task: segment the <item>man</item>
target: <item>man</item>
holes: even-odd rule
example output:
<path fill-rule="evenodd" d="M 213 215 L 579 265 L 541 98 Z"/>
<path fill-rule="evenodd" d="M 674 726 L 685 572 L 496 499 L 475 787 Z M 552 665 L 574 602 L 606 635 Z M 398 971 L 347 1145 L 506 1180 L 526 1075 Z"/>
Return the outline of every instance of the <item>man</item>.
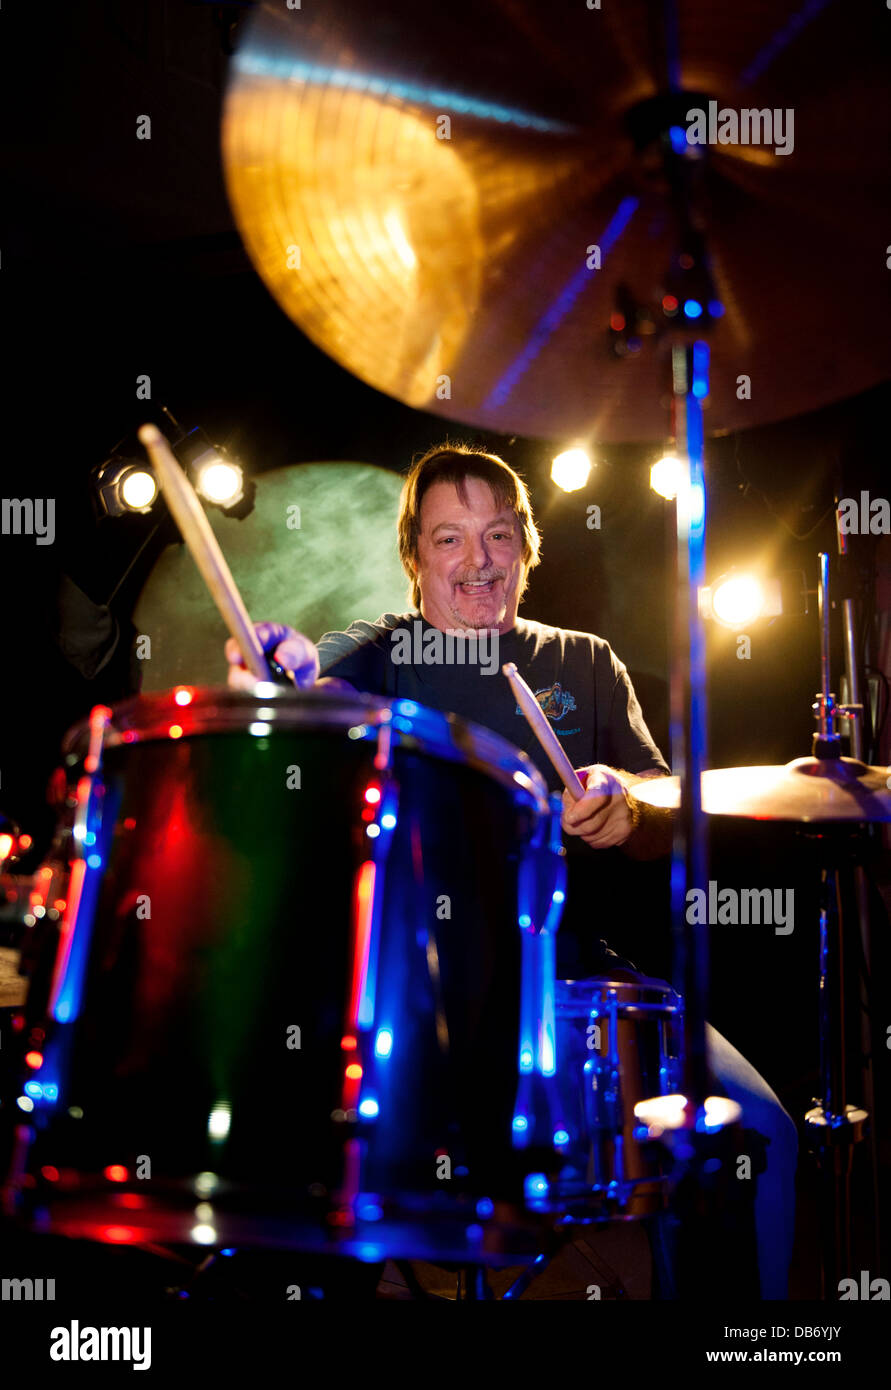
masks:
<path fill-rule="evenodd" d="M 465 447 L 449 445 L 429 451 L 410 468 L 400 500 L 398 539 L 414 612 L 354 623 L 343 633 L 326 633 L 317 644 L 280 624 L 261 624 L 256 628 L 263 646 L 305 688 L 315 684 L 411 699 L 483 724 L 528 753 L 553 791 L 561 784 L 518 708 L 500 667 L 511 660 L 531 686 L 587 790 L 577 803 L 564 791 L 563 828 L 571 861 L 567 907 L 578 921 L 601 906 L 600 900 L 574 890 L 572 861 L 603 851 L 641 860 L 671 852 L 671 815 L 635 800 L 631 787 L 641 777 L 668 775 L 669 769 L 650 735 L 625 667 L 601 638 L 517 618 L 518 607 L 540 555 L 540 540 L 523 480 L 498 457 Z M 796 1127 L 760 1074 L 722 1037 L 707 1024 L 709 1063 L 724 1093 L 743 1104 L 744 1123 L 767 1142 L 767 1170 L 758 1178 L 755 1219 L 762 1298 L 785 1298 L 794 1227 L 794 1178 L 798 1148 Z M 232 640 L 225 648 L 233 686 L 254 687 Z M 599 941 L 584 974 L 626 965 Z M 452 641 L 452 661 L 437 659 L 447 649 L 441 634 L 465 633 Z M 584 973 L 558 964 L 560 975 Z M 563 945 L 565 920 L 557 939 Z"/>

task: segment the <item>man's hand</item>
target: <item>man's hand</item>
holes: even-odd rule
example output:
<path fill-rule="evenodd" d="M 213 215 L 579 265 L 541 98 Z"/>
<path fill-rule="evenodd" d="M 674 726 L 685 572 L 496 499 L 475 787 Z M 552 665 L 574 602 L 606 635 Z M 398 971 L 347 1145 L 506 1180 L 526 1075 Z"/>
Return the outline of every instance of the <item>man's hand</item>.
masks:
<path fill-rule="evenodd" d="M 300 688 L 311 688 L 319 678 L 320 665 L 317 647 L 310 639 L 285 625 L 267 622 L 254 624 L 255 632 L 265 654 L 271 654 L 273 658 L 283 669 L 293 672 L 296 685 Z M 241 653 L 234 639 L 230 638 L 225 645 L 225 653 L 228 664 L 228 684 L 234 688 L 254 692 L 255 680 L 244 664 Z"/>
<path fill-rule="evenodd" d="M 566 833 L 580 836 L 592 848 L 608 848 L 622 845 L 629 839 L 639 820 L 638 803 L 633 804 L 629 791 L 630 780 L 616 770 L 600 764 L 576 770 L 587 792 L 577 802 L 567 790 L 563 792 L 563 814 L 561 824 Z"/>

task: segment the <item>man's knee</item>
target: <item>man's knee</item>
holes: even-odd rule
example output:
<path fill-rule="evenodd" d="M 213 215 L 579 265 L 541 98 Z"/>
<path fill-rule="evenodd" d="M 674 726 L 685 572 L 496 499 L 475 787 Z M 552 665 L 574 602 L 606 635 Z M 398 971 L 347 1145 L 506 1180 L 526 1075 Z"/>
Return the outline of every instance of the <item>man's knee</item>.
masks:
<path fill-rule="evenodd" d="M 745 1129 L 754 1131 L 766 1141 L 767 1147 L 766 1155 L 768 1163 L 775 1164 L 780 1161 L 785 1166 L 796 1166 L 798 1157 L 799 1141 L 797 1127 L 794 1121 L 778 1100 L 766 1096 L 743 1094 L 738 1097 L 743 1109 L 742 1125 Z"/>

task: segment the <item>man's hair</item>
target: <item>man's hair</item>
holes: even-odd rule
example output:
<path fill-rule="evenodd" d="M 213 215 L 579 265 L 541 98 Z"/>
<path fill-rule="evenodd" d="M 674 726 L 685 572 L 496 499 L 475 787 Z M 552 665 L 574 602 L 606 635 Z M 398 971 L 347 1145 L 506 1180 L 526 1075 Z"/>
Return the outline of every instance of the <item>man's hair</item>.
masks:
<path fill-rule="evenodd" d="M 520 596 L 525 592 L 530 571 L 540 563 L 541 538 L 534 521 L 528 491 L 521 477 L 502 459 L 473 445 L 447 443 L 431 448 L 412 463 L 401 493 L 398 521 L 398 542 L 400 559 L 410 581 L 409 596 L 414 608 L 419 609 L 421 596 L 416 571 L 422 500 L 428 489 L 438 481 L 455 485 L 462 504 L 467 505 L 466 480 L 473 477 L 488 484 L 499 508 L 514 511 L 523 530 L 522 556 L 526 569 Z"/>

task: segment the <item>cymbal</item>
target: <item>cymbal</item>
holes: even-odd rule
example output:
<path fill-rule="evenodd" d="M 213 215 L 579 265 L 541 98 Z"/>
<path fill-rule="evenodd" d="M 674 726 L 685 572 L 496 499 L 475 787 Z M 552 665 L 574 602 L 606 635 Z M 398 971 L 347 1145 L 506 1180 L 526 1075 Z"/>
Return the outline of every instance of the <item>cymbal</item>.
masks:
<path fill-rule="evenodd" d="M 223 164 L 232 211 L 252 261 L 280 306 L 318 346 L 361 379 L 406 403 L 480 428 L 543 437 L 662 441 L 668 431 L 670 340 L 678 325 L 662 312 L 672 258 L 679 250 L 674 198 L 654 131 L 669 124 L 664 94 L 674 82 L 673 122 L 685 123 L 687 108 L 785 111 L 785 142 L 701 145 L 678 161 L 690 177 L 689 216 L 704 233 L 715 292 L 725 311 L 713 325 L 711 394 L 705 403 L 708 432 L 747 427 L 791 416 L 878 383 L 891 371 L 885 255 L 890 208 L 880 152 L 889 142 L 880 6 L 849 6 L 840 25 L 831 6 L 801 10 L 801 0 L 753 0 L 737 6 L 682 0 L 665 7 L 638 0 L 592 10 L 579 0 L 456 0 L 423 12 L 413 0 L 337 1 L 293 10 L 266 0 L 247 22 L 231 71 L 222 124 Z M 623 286 L 649 316 L 618 356 L 622 330 L 609 328 Z"/>
<path fill-rule="evenodd" d="M 818 822 L 891 822 L 891 768 L 872 767 L 850 758 L 823 760 L 809 757 L 796 759 L 787 764 L 717 769 L 702 773 L 702 807 L 707 814 L 771 821 Z M 634 798 L 656 807 L 677 808 L 680 803 L 680 780 L 676 777 L 647 780 L 632 786 Z"/>

